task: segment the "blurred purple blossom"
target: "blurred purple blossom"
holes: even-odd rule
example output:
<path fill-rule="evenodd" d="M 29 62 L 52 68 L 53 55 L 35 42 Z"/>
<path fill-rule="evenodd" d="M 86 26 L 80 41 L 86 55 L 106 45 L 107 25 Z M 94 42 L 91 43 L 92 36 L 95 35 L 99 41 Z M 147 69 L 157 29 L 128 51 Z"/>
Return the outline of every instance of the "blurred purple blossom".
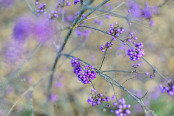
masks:
<path fill-rule="evenodd" d="M 32 82 L 32 78 L 30 76 L 26 78 L 26 82 L 29 84 L 33 83 Z"/>
<path fill-rule="evenodd" d="M 105 15 L 105 18 L 110 19 L 111 19 L 111 16 L 109 15 Z"/>
<path fill-rule="evenodd" d="M 55 83 L 55 87 L 57 88 L 64 87 L 64 84 L 58 81 Z"/>
<path fill-rule="evenodd" d="M 106 3 L 104 6 L 104 7 L 110 9 L 108 10 L 112 10 L 114 8 L 111 3 Z"/>
<path fill-rule="evenodd" d="M 95 63 L 97 60 L 97 56 L 94 54 L 92 54 L 88 56 L 87 59 L 92 62 Z"/>
<path fill-rule="evenodd" d="M 50 97 L 50 101 L 54 102 L 58 100 L 58 96 L 56 94 L 52 93 Z"/>
<path fill-rule="evenodd" d="M 158 7 L 154 6 L 149 6 L 146 2 L 145 5 L 144 9 L 142 9 L 142 16 L 147 19 L 150 20 L 151 20 L 152 16 L 155 14 L 159 13 Z"/>
<path fill-rule="evenodd" d="M 128 12 L 132 14 L 131 15 L 137 18 L 140 18 L 141 16 L 141 6 L 138 4 L 133 0 L 129 0 L 127 3 L 128 8 Z"/>
<path fill-rule="evenodd" d="M 44 43 L 49 40 L 52 40 L 53 39 L 54 29 L 53 23 L 48 20 L 42 19 L 38 19 L 35 24 L 34 27 L 33 32 L 34 30 L 34 35 L 35 35 L 37 40 L 42 43 Z"/>
<path fill-rule="evenodd" d="M 79 37 L 81 36 L 88 37 L 91 32 L 91 30 L 89 29 L 83 29 L 79 27 L 77 29 L 76 27 L 76 32 Z"/>
<path fill-rule="evenodd" d="M 10 94 L 14 91 L 13 90 L 12 86 L 9 85 L 7 89 L 7 93 Z"/>
<path fill-rule="evenodd" d="M 25 15 L 23 16 L 17 20 L 13 30 L 13 33 L 14 39 L 18 41 L 19 42 L 23 42 L 25 41 L 27 37 L 34 36 L 36 40 L 37 40 L 42 43 L 44 43 L 49 40 L 52 40 L 53 38 L 54 32 L 54 28 L 55 30 L 53 22 L 49 21 L 50 20 L 43 18 L 45 17 L 36 18 L 38 19 L 31 17 L 33 16 L 27 16 Z"/>
<path fill-rule="evenodd" d="M 4 116 L 5 115 L 1 112 L 0 111 L 0 116 Z"/>
<path fill-rule="evenodd" d="M 70 15 L 65 15 L 65 21 L 68 22 L 72 22 L 74 17 L 72 14 L 68 14 Z"/>
<path fill-rule="evenodd" d="M 126 57 L 128 47 L 125 45 L 124 45 L 120 42 L 119 42 L 120 44 L 121 45 L 117 47 L 116 50 L 117 51 L 119 52 L 116 54 L 121 55 L 124 50 L 124 54 Z"/>
<path fill-rule="evenodd" d="M 138 18 L 144 18 L 148 20 L 149 20 L 149 25 L 152 26 L 154 25 L 154 23 L 152 19 L 152 18 L 154 14 L 158 14 L 159 12 L 159 8 L 156 6 L 150 6 L 146 3 L 145 2 L 145 6 L 144 8 L 137 3 L 137 2 L 133 0 L 129 0 L 127 3 L 128 9 L 128 11 L 133 17 Z"/>
<path fill-rule="evenodd" d="M 3 53 L 4 59 L 6 62 L 14 64 L 22 59 L 22 57 L 24 53 L 24 48 L 23 44 L 13 41 L 11 41 L 7 43 L 3 49 Z"/>
<path fill-rule="evenodd" d="M 0 0 L 0 7 L 10 7 L 14 4 L 14 0 Z"/>
<path fill-rule="evenodd" d="M 103 21 L 99 20 L 100 19 L 95 19 L 94 22 L 95 23 L 99 25 L 103 25 Z"/>
<path fill-rule="evenodd" d="M 78 2 L 81 2 L 81 0 L 74 0 L 74 2 L 75 6 Z"/>
<path fill-rule="evenodd" d="M 158 100 L 159 96 L 160 98 L 161 93 L 158 87 L 156 88 L 152 91 L 150 92 L 149 99 L 154 100 Z"/>
<path fill-rule="evenodd" d="M 21 18 L 17 19 L 17 20 L 13 29 L 13 33 L 14 39 L 20 42 L 24 42 L 26 38 L 30 35 L 31 35 L 32 31 L 33 22 L 31 18 L 27 16 L 22 16 Z"/>
<path fill-rule="evenodd" d="M 137 104 L 134 105 L 134 110 L 139 114 L 141 114 L 143 111 L 141 107 L 141 105 Z"/>

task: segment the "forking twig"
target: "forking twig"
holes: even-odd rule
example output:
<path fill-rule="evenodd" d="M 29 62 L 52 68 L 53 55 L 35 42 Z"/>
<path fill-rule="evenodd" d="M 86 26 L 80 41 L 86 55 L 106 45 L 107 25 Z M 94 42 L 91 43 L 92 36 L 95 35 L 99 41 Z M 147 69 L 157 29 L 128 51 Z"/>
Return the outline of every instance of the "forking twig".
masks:
<path fill-rule="evenodd" d="M 142 58 L 153 70 L 155 72 L 162 78 L 167 82 L 169 82 L 167 78 L 160 73 L 151 63 L 147 61 L 145 57 L 142 57 Z M 93 27 L 85 26 L 80 26 L 82 27 L 89 28 L 103 33 L 107 34 L 107 32 Z M 127 43 L 125 44 L 131 48 L 134 48 L 132 46 Z M 122 42 L 124 42 L 124 40 L 118 39 Z"/>
<path fill-rule="evenodd" d="M 20 97 L 13 105 L 10 109 L 7 114 L 7 116 L 9 116 L 9 115 L 18 102 L 30 91 L 34 91 L 32 90 L 43 80 L 48 77 L 50 77 L 48 76 L 52 73 L 51 72 L 47 72 L 49 73 L 45 74 L 45 76 L 44 76 L 38 81 L 28 88 Z M 33 96 L 33 95 L 32 94 L 32 96 Z M 33 113 L 33 110 L 32 111 Z"/>
<path fill-rule="evenodd" d="M 76 24 L 80 23 L 80 22 L 90 15 L 99 8 L 105 4 L 109 1 L 111 0 L 106 0 L 100 4 L 94 9 L 92 10 L 83 17 L 81 19 L 82 14 L 87 10 L 87 6 L 89 5 L 82 6 L 84 7 L 80 10 L 79 14 L 73 22 L 71 27 L 68 32 L 64 40 L 62 45 L 58 51 L 57 55 L 52 68 L 52 71 L 48 84 L 47 94 L 48 93 L 47 97 L 48 101 L 51 93 L 51 92 L 53 77 L 56 67 L 57 64 L 59 59 L 61 56 L 62 51 L 63 51 L 66 44 L 73 30 L 76 26 Z"/>
<path fill-rule="evenodd" d="M 137 97 L 136 95 L 128 90 L 121 84 L 117 81 L 104 73 L 98 69 L 96 68 L 93 69 L 104 79 L 109 82 L 108 80 L 109 80 L 113 81 L 111 83 L 117 87 L 118 87 L 126 92 L 132 97 L 135 99 L 133 100 L 135 100 L 140 104 L 144 111 L 146 115 L 147 116 L 156 116 L 156 114 L 153 114 L 155 113 L 151 110 L 146 106 L 145 107 L 143 100 L 142 102 L 142 98 Z M 63 56 L 73 58 L 74 56 L 67 54 L 60 54 Z M 90 64 L 78 58 L 78 60 L 88 65 L 90 65 Z"/>

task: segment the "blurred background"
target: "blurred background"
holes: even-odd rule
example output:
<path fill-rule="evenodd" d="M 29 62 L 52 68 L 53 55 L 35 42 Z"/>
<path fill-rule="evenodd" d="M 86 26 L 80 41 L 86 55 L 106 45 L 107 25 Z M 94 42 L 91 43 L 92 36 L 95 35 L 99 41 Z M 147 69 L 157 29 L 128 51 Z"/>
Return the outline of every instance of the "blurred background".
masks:
<path fill-rule="evenodd" d="M 44 116 L 48 115 L 55 116 L 110 116 L 115 115 L 100 106 L 93 107 L 87 103 L 88 96 L 90 96 L 92 85 L 88 84 L 85 85 L 81 83 L 73 72 L 73 68 L 70 63 L 71 59 L 62 56 L 57 66 L 53 80 L 52 92 L 49 103 L 47 103 L 46 96 L 49 77 L 58 49 L 62 43 L 68 31 L 66 28 L 71 24 L 78 12 L 82 7 L 80 4 L 74 5 L 74 0 L 67 1 L 71 3 L 70 7 L 66 1 L 65 7 L 60 7 L 59 1 L 55 0 L 51 1 L 47 0 L 40 0 L 39 4 L 46 3 L 45 13 L 37 13 L 38 4 L 36 5 L 34 0 L 0 0 L 0 116 L 6 116 L 9 112 L 9 116 L 30 116 L 32 108 L 35 116 Z M 155 1 L 147 0 L 136 1 L 142 8 L 146 7 L 144 3 L 147 2 L 149 6 L 159 6 L 156 11 L 150 19 L 139 17 L 135 17 L 128 14 L 128 9 L 132 9 L 132 5 L 130 1 L 120 0 L 112 0 L 100 8 L 122 16 L 129 17 L 131 24 L 130 26 L 124 18 L 112 16 L 105 12 L 96 11 L 86 19 L 84 25 L 94 27 L 108 32 L 111 23 L 112 24 L 118 21 L 119 26 L 123 26 L 126 31 L 120 38 L 124 40 L 131 31 L 138 37 L 138 42 L 143 42 L 144 45 L 145 57 L 155 68 L 167 78 L 173 79 L 174 73 L 174 19 L 174 6 L 174 2 L 171 0 L 165 3 L 164 0 Z M 143 73 L 107 72 L 107 74 L 121 83 L 125 82 L 123 85 L 138 96 L 142 97 L 147 91 L 147 95 L 143 99 L 146 105 L 158 115 L 156 116 L 174 116 L 174 99 L 166 93 L 162 94 L 159 88 L 159 85 L 167 85 L 167 83 L 155 73 L 153 79 L 145 75 L 145 71 L 153 75 L 153 71 L 149 65 L 142 60 L 134 62 L 136 64 L 142 64 L 136 70 Z M 100 67 L 103 57 L 103 53 L 100 49 L 100 46 L 111 40 L 110 36 L 100 32 L 85 28 L 77 28 L 72 33 L 63 52 L 70 54 L 81 59 L 98 68 Z M 135 70 L 131 65 L 133 63 L 126 54 L 128 47 L 124 45 L 119 41 L 115 41 L 111 50 L 108 50 L 102 69 L 102 71 L 111 70 L 120 70 L 133 71 Z M 125 92 L 115 87 L 118 99 L 124 97 L 127 103 L 131 105 L 131 116 L 144 116 L 141 106 Z M 93 83 L 98 92 L 102 93 L 107 96 L 112 96 L 114 93 L 111 85 L 98 75 L 93 81 Z M 104 0 L 97 0 L 90 6 L 94 7 L 101 3 Z M 55 17 L 49 17 L 56 13 Z M 126 79 L 130 79 L 126 83 Z M 89 9 L 85 14 L 90 11 Z"/>

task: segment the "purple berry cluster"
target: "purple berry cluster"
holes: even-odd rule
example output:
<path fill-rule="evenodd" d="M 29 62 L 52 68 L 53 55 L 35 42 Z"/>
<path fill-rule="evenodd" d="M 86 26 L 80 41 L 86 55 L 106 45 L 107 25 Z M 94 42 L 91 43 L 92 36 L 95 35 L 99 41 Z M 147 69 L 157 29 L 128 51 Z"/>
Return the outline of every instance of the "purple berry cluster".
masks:
<path fill-rule="evenodd" d="M 81 66 L 80 60 L 79 62 L 77 58 L 72 58 L 71 62 L 72 66 L 73 68 L 74 66 L 74 72 L 77 76 L 79 81 L 80 81 L 85 84 L 89 84 L 95 77 L 96 79 L 97 73 L 93 70 L 94 68 L 94 66 L 88 65 L 86 65 L 84 71 L 83 68 Z"/>
<path fill-rule="evenodd" d="M 111 49 L 113 47 L 111 47 L 113 44 L 113 42 L 108 42 L 104 45 L 106 46 L 102 45 L 101 46 L 100 48 L 102 52 L 105 52 L 105 49 L 109 49 L 107 48 Z"/>
<path fill-rule="evenodd" d="M 110 26 L 108 34 L 114 36 L 115 37 L 119 37 L 124 31 L 123 27 L 120 27 L 116 21 L 114 26 L 114 24 L 110 24 Z"/>
<path fill-rule="evenodd" d="M 74 0 L 74 2 L 75 6 L 78 2 L 81 2 L 81 0 Z"/>
<path fill-rule="evenodd" d="M 35 4 L 38 5 L 40 0 L 35 0 Z"/>
<path fill-rule="evenodd" d="M 117 102 L 113 102 L 112 106 L 110 105 L 108 105 L 106 106 L 106 110 L 107 108 L 110 112 L 111 113 L 115 113 L 115 115 L 120 116 L 127 116 L 131 114 L 131 111 L 129 110 L 131 107 L 131 105 L 130 104 L 126 104 L 126 102 L 124 98 L 119 99 Z M 110 101 L 112 100 L 113 101 L 117 100 L 116 99 L 116 97 L 114 94 L 111 99 L 110 98 L 108 95 L 107 97 L 105 96 L 101 93 L 96 93 L 98 92 L 94 89 L 91 89 L 92 98 L 90 95 L 88 98 L 87 102 L 93 106 L 100 105 L 100 104 L 104 104 L 104 102 L 106 102 L 108 103 L 107 104 L 109 104 L 108 102 Z"/>
<path fill-rule="evenodd" d="M 174 81 L 172 82 L 170 78 L 167 86 L 164 86 L 160 85 L 159 88 L 160 88 L 162 93 L 168 92 L 167 93 L 169 94 L 167 95 L 174 96 Z"/>
<path fill-rule="evenodd" d="M 58 0 L 57 7 L 58 8 L 54 10 L 51 10 L 51 13 L 48 13 L 44 10 L 46 10 L 46 3 L 40 4 L 39 5 L 39 0 L 35 0 L 35 4 L 38 6 L 37 13 L 39 15 L 44 14 L 45 18 L 46 17 L 53 22 L 55 22 L 54 18 L 55 19 L 56 19 L 60 16 L 58 16 L 59 11 L 58 7 L 59 8 L 66 6 L 70 6 L 71 4 L 72 3 L 66 0 L 63 1 L 63 3 L 60 2 L 60 0 Z"/>
<path fill-rule="evenodd" d="M 109 102 L 110 101 L 110 97 L 108 95 L 107 97 L 105 96 L 101 93 L 96 93 L 98 92 L 94 89 L 91 89 L 92 98 L 91 96 L 89 96 L 87 101 L 90 105 L 91 103 L 93 107 L 94 106 L 102 104 L 104 102 Z"/>
<path fill-rule="evenodd" d="M 140 63 L 136 64 L 137 65 L 133 64 L 132 65 L 133 68 L 137 68 L 140 67 Z"/>
<path fill-rule="evenodd" d="M 135 44 L 135 48 L 132 48 L 128 49 L 128 51 L 127 55 L 131 56 L 130 57 L 130 60 L 135 61 L 140 60 L 141 57 L 144 56 L 144 50 L 142 49 L 143 47 L 143 43 L 141 42 L 139 42 Z"/>
<path fill-rule="evenodd" d="M 111 113 L 115 113 L 115 115 L 120 116 L 127 116 L 131 114 L 131 111 L 129 110 L 131 107 L 131 105 L 130 104 L 126 104 L 126 102 L 124 98 L 122 98 L 117 101 L 119 102 L 115 102 L 114 101 L 113 106 L 110 111 Z"/>
<path fill-rule="evenodd" d="M 51 20 L 57 18 L 58 18 L 58 11 L 56 11 L 52 10 L 50 14 L 48 14 L 48 19 Z"/>
<path fill-rule="evenodd" d="M 106 43 L 105 46 L 103 45 L 102 44 L 100 48 L 102 52 L 106 52 L 104 51 L 109 48 L 110 49 L 113 47 L 110 47 L 114 44 L 113 43 L 112 41 L 116 41 L 116 40 L 124 31 L 123 27 L 119 27 L 118 23 L 116 21 L 114 26 L 114 24 L 111 24 L 109 30 L 108 34 L 112 36 L 112 40 L 109 42 Z"/>
<path fill-rule="evenodd" d="M 129 37 L 125 40 L 130 43 L 132 42 L 132 44 L 136 44 L 136 42 L 134 41 L 138 40 L 138 37 L 134 36 L 136 37 L 132 36 L 135 34 L 132 32 L 130 32 L 129 35 Z M 126 44 L 125 43 L 125 45 L 126 45 Z"/>
<path fill-rule="evenodd" d="M 39 0 L 35 0 L 35 4 L 38 5 L 37 11 L 38 15 L 42 14 L 43 13 L 47 13 L 45 11 L 46 7 L 46 3 L 40 4 L 39 5 Z"/>

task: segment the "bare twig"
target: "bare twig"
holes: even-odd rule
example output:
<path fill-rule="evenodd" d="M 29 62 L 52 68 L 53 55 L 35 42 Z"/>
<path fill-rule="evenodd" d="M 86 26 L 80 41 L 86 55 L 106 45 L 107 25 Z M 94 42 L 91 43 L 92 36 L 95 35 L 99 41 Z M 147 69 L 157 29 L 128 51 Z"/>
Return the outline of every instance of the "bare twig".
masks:
<path fill-rule="evenodd" d="M 30 100 L 31 112 L 31 116 L 34 116 L 33 105 L 33 88 L 31 88 L 31 96 Z"/>
<path fill-rule="evenodd" d="M 34 9 L 33 9 L 28 0 L 25 0 L 26 3 L 29 8 L 35 16 L 37 16 Z"/>
<path fill-rule="evenodd" d="M 45 74 L 45 76 L 41 77 L 41 79 L 28 88 L 20 97 L 12 106 L 9 111 L 8 110 L 7 116 L 9 116 L 11 112 L 18 102 L 30 91 L 33 91 L 34 87 L 35 87 L 42 81 L 46 78 L 49 77 L 50 73 L 51 75 L 51 72 L 47 72 L 49 73 Z"/>
<path fill-rule="evenodd" d="M 122 84 L 126 83 L 127 81 L 132 79 L 136 77 L 132 77 L 128 79 L 123 82 Z"/>
<path fill-rule="evenodd" d="M 102 67 L 106 56 L 107 51 L 107 47 L 104 53 L 103 58 L 99 69 L 100 71 Z"/>
<path fill-rule="evenodd" d="M 57 46 L 60 46 L 61 41 L 62 31 L 61 30 L 65 27 L 63 26 L 64 22 L 64 7 L 60 7 L 62 8 L 62 16 L 60 30 L 59 37 L 58 41 Z M 62 0 L 62 6 L 64 4 L 64 0 Z"/>

